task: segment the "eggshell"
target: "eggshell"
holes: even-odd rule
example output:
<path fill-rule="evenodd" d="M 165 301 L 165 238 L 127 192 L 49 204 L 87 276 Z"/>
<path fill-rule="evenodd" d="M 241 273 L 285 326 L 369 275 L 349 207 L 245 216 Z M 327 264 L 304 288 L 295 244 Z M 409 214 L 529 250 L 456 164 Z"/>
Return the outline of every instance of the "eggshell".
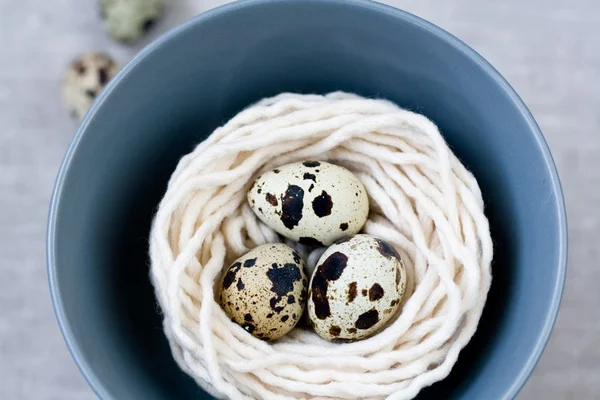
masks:
<path fill-rule="evenodd" d="M 219 299 L 222 308 L 231 319 L 256 337 L 265 340 L 274 340 L 286 334 L 294 327 L 301 317 L 305 307 L 307 288 L 307 276 L 305 270 L 305 263 L 297 252 L 287 245 L 278 243 L 260 245 L 236 260 L 224 273 L 221 283 L 221 289 Z"/>
<path fill-rule="evenodd" d="M 288 238 L 310 246 L 328 246 L 340 238 L 354 235 L 361 230 L 368 216 L 369 206 L 366 190 L 358 178 L 350 171 L 342 167 L 322 161 L 305 161 L 282 166 L 267 172 L 256 179 L 248 194 L 249 204 L 260 219 L 275 231 Z"/>
<path fill-rule="evenodd" d="M 400 256 L 393 246 L 381 239 L 363 234 L 347 239 L 343 239 L 328 248 L 320 259 L 311 278 L 308 296 L 308 313 L 314 330 L 323 338 L 334 341 L 352 341 L 366 338 L 380 331 L 397 311 L 405 291 L 406 281 L 406 272 Z"/>

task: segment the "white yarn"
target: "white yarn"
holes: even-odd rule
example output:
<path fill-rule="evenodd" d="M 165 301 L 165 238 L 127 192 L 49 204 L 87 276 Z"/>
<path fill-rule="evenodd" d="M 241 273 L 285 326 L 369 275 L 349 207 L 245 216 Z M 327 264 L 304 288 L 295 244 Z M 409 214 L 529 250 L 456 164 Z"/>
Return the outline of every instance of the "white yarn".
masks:
<path fill-rule="evenodd" d="M 478 183 L 450 150 L 434 124 L 424 116 L 402 109 L 389 102 L 338 92 L 326 96 L 286 94 L 263 100 L 236 115 L 181 160 L 173 174 L 154 220 L 150 238 L 151 276 L 164 317 L 164 328 L 179 366 L 215 397 L 238 399 L 410 399 L 427 386 L 446 377 L 477 327 L 491 281 L 492 242 Z M 354 343 L 338 344 L 328 343 L 308 329 L 297 328 L 272 345 L 255 338 L 230 320 L 214 299 L 222 269 L 256 245 L 280 241 L 279 236 L 256 218 L 246 202 L 247 188 L 259 174 L 280 165 L 308 159 L 328 161 L 350 168 L 362 181 L 369 195 L 371 213 L 363 231 L 395 244 L 407 266 L 408 284 L 402 311 L 391 325 L 374 337 Z M 310 263 L 315 264 L 319 254 L 309 254 L 305 246 L 293 244 Z"/>

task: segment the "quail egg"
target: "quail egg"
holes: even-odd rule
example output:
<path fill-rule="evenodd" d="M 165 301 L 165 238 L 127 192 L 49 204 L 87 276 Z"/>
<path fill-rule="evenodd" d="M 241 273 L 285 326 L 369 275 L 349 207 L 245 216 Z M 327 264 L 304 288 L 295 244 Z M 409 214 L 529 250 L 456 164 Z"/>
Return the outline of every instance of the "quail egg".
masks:
<path fill-rule="evenodd" d="M 329 247 L 321 257 L 311 278 L 307 303 L 309 317 L 314 330 L 324 339 L 343 342 L 364 339 L 380 331 L 399 308 L 406 287 L 406 272 L 400 256 L 393 246 L 381 239 L 362 234 L 350 238 L 346 238 Z"/>
<path fill-rule="evenodd" d="M 118 64 L 111 58 L 105 54 L 101 53 L 90 53 L 79 57 L 72 62 L 65 74 L 62 87 L 63 95 L 63 100 L 72 117 L 77 120 L 81 120 L 99 94 L 119 70 Z"/>
<path fill-rule="evenodd" d="M 351 172 L 345 168 L 322 161 L 304 161 L 279 167 L 265 173 L 256 179 L 248 194 L 248 200 L 252 209 L 261 220 L 275 231 L 288 238 L 310 246 L 328 246 L 338 239 L 356 234 L 361 230 L 368 216 L 369 206 L 366 190 L 360 180 Z"/>
<path fill-rule="evenodd" d="M 267 341 L 277 339 L 289 332 L 295 326 L 302 316 L 305 307 L 307 288 L 307 276 L 305 270 L 305 263 L 297 252 L 289 246 L 279 243 L 260 245 L 236 260 L 225 272 L 222 279 L 219 301 L 226 314 L 236 323 L 256 337 Z"/>

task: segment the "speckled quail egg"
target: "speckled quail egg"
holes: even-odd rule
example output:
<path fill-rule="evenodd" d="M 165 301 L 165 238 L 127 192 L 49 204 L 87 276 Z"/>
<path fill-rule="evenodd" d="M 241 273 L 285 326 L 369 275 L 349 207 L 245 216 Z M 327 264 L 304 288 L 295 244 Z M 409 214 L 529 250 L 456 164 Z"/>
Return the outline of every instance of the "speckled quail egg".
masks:
<path fill-rule="evenodd" d="M 393 246 L 381 239 L 364 234 L 360 234 L 348 239 L 343 239 L 328 248 L 319 260 L 310 281 L 307 306 L 311 324 L 316 332 L 324 339 L 343 342 L 364 339 L 380 331 L 399 308 L 406 287 L 406 272 L 400 256 Z"/>
<path fill-rule="evenodd" d="M 119 70 L 119 66 L 113 59 L 106 55 L 101 53 L 90 53 L 79 57 L 72 62 L 65 74 L 62 87 L 63 95 L 63 100 L 72 117 L 77 120 L 81 120 L 99 94 Z"/>
<path fill-rule="evenodd" d="M 115 40 L 123 42 L 131 42 L 137 40 L 147 32 L 163 14 L 165 6 L 164 0 L 100 0 L 99 4 L 101 16 L 103 20 L 106 32 Z"/>
<path fill-rule="evenodd" d="M 345 168 L 322 161 L 305 161 L 282 166 L 267 172 L 257 178 L 248 193 L 249 204 L 259 218 L 275 231 L 288 238 L 310 246 L 327 246 L 340 238 L 354 235 L 361 230 L 368 216 L 369 206 L 366 190 L 358 178 L 351 172 Z"/>
<path fill-rule="evenodd" d="M 305 263 L 297 252 L 289 246 L 279 243 L 260 245 L 238 259 L 225 271 L 222 281 L 219 300 L 222 307 L 228 316 L 236 323 L 256 337 L 265 340 L 275 340 L 289 332 L 299 321 L 304 311 L 308 283 L 305 268 Z"/>

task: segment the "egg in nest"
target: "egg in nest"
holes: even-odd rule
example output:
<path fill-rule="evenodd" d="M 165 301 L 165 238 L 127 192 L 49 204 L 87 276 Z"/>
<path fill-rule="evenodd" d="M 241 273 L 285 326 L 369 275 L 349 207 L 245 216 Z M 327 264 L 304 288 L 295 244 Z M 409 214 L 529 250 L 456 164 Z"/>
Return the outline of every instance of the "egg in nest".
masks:
<path fill-rule="evenodd" d="M 225 271 L 222 279 L 219 300 L 224 311 L 232 320 L 254 336 L 267 341 L 277 339 L 289 332 L 299 321 L 304 311 L 307 291 L 307 276 L 305 270 L 305 263 L 297 252 L 289 246 L 279 243 L 271 243 L 259 246 L 234 261 L 232 265 Z"/>

